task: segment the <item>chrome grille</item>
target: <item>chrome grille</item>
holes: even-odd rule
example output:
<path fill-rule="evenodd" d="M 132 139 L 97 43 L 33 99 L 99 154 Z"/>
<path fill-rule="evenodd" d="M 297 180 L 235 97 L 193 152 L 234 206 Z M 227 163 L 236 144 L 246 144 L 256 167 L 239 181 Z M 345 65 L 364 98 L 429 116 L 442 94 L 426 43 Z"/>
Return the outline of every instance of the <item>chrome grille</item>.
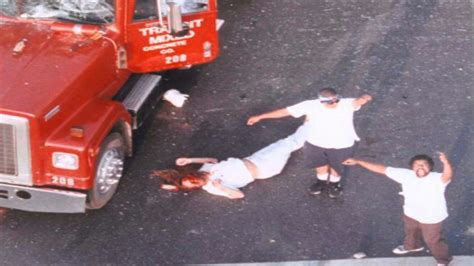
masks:
<path fill-rule="evenodd" d="M 31 155 L 30 146 L 30 135 L 29 120 L 25 118 L 21 117 L 0 114 L 0 182 L 24 185 L 32 185 Z"/>
<path fill-rule="evenodd" d="M 14 126 L 7 124 L 0 124 L 0 173 L 7 175 L 18 175 L 17 162 L 17 157 L 15 145 L 15 137 Z"/>

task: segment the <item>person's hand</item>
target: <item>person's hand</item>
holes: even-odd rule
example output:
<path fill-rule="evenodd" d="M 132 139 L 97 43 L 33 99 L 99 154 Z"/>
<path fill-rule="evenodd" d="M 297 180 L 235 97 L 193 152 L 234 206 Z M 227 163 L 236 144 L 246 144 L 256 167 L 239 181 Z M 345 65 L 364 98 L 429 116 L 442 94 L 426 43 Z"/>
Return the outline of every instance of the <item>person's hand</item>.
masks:
<path fill-rule="evenodd" d="M 448 159 L 445 153 L 441 152 L 437 152 L 437 153 L 439 157 L 439 159 L 443 164 L 448 163 L 449 163 Z"/>
<path fill-rule="evenodd" d="M 354 166 L 352 165 L 357 165 L 357 160 L 353 159 L 354 158 L 350 158 L 348 159 L 347 159 L 343 162 L 342 163 L 343 165 Z"/>
<path fill-rule="evenodd" d="M 250 126 L 255 124 L 259 122 L 261 120 L 259 116 L 251 116 L 247 121 L 247 125 L 251 125 Z"/>
<path fill-rule="evenodd" d="M 166 184 L 162 184 L 160 185 L 161 189 L 162 189 L 170 191 L 177 191 L 178 189 L 178 187 L 174 185 Z"/>
<path fill-rule="evenodd" d="M 358 108 L 366 104 L 372 100 L 372 96 L 371 96 L 367 94 L 363 95 L 354 100 L 353 103 L 352 103 L 355 108 Z"/>
<path fill-rule="evenodd" d="M 373 97 L 372 99 L 372 96 L 366 94 L 366 95 L 361 96 L 361 98 L 367 102 L 372 101 Z"/>
<path fill-rule="evenodd" d="M 176 161 L 176 165 L 179 166 L 183 166 L 188 164 L 191 163 L 191 159 L 182 157 L 181 158 L 177 158 Z"/>

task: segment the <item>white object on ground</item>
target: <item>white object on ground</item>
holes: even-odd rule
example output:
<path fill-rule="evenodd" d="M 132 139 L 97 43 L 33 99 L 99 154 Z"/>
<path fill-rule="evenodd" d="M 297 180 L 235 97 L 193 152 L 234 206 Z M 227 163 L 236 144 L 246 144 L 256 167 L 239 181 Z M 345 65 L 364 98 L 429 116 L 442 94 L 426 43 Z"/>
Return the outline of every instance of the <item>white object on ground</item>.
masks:
<path fill-rule="evenodd" d="M 353 254 L 353 258 L 356 259 L 362 259 L 366 257 L 367 255 L 363 252 L 360 252 Z"/>
<path fill-rule="evenodd" d="M 177 107 L 181 108 L 184 104 L 184 102 L 188 99 L 189 95 L 185 94 L 183 94 L 177 90 L 175 89 L 170 89 L 165 92 L 163 96 L 164 99 L 172 104 L 176 107 Z"/>
<path fill-rule="evenodd" d="M 223 25 L 225 21 L 222 19 L 217 19 L 216 22 L 216 30 L 219 31 L 222 26 Z"/>

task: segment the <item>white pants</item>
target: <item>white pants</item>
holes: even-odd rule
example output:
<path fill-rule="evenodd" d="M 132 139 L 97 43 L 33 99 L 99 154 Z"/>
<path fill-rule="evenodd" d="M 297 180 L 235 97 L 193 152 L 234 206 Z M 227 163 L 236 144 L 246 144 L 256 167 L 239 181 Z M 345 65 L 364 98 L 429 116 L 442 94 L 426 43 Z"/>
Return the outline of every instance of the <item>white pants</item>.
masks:
<path fill-rule="evenodd" d="M 282 171 L 286 164 L 292 152 L 297 150 L 303 147 L 306 137 L 306 127 L 303 125 L 297 129 L 295 133 L 283 139 L 281 139 L 261 149 L 250 156 L 246 158 L 256 165 L 258 169 L 259 173 L 257 179 L 264 179 L 272 177 L 278 174 Z"/>

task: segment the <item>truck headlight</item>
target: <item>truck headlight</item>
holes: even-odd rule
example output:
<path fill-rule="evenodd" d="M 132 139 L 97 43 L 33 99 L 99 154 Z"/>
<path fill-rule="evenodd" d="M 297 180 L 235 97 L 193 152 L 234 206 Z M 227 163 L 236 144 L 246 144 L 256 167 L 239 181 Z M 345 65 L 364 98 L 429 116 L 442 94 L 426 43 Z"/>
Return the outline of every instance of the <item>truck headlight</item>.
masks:
<path fill-rule="evenodd" d="M 71 170 L 77 170 L 79 167 L 79 158 L 77 155 L 68 153 L 58 152 L 54 152 L 52 155 L 52 162 L 54 167 L 57 168 Z"/>

